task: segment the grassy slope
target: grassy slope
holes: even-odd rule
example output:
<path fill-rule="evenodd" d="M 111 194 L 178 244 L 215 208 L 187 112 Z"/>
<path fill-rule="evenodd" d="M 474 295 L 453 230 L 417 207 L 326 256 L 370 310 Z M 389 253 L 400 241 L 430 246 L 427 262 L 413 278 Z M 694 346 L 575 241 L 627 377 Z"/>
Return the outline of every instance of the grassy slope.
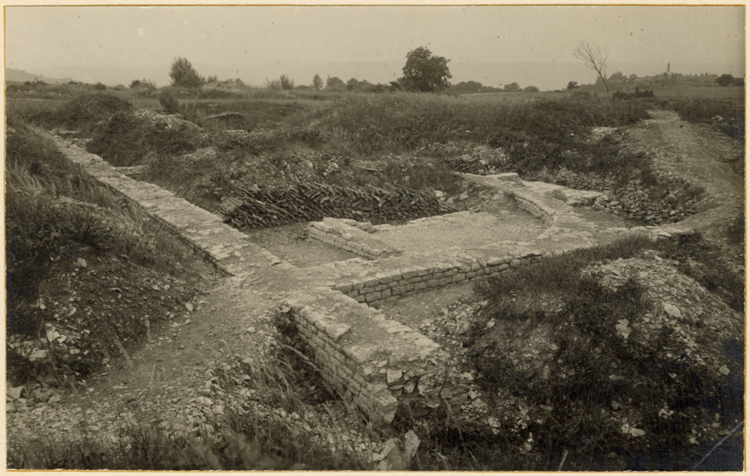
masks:
<path fill-rule="evenodd" d="M 203 286 L 201 277 L 214 273 L 192 251 L 139 212 L 123 205 L 121 199 L 99 185 L 61 155 L 52 144 L 37 135 L 23 123 L 11 117 L 6 152 L 6 183 L 7 335 L 11 346 L 8 372 L 12 383 L 20 384 L 37 378 L 48 384 L 72 383 L 100 367 L 103 360 L 120 353 L 120 343 L 126 347 L 138 342 L 145 334 L 148 316 L 154 325 L 174 307 L 190 299 Z M 153 300 L 152 295 L 165 296 L 164 300 Z M 119 289 L 119 296 L 111 288 Z"/>

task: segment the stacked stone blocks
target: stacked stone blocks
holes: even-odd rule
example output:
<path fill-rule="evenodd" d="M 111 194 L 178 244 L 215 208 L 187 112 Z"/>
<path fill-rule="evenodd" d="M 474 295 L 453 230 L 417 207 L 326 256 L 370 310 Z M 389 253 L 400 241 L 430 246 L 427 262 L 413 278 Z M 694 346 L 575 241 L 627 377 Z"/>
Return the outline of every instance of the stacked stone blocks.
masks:
<path fill-rule="evenodd" d="M 344 400 L 353 404 L 375 422 L 392 423 L 398 409 L 408 405 L 412 411 L 425 412 L 444 404 L 455 411 L 464 403 L 466 386 L 448 363 L 448 354 L 435 342 L 409 327 L 386 318 L 379 312 L 328 288 L 320 288 L 316 294 L 299 293 L 285 300 L 284 311 L 294 323 L 323 377 Z"/>

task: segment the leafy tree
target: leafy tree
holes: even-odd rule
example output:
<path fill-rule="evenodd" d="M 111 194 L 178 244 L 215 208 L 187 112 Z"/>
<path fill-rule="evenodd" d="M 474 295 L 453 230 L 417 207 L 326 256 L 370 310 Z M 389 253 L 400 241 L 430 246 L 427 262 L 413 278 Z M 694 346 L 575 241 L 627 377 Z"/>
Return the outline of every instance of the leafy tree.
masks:
<path fill-rule="evenodd" d="M 207 82 L 209 83 L 214 82 L 218 82 L 218 77 L 216 76 L 209 76 L 206 81 Z"/>
<path fill-rule="evenodd" d="M 607 66 L 606 62 L 608 57 L 608 51 L 601 48 L 582 41 L 574 51 L 574 57 L 585 62 L 586 67 L 595 71 L 604 84 L 608 94 L 609 91 L 606 78 L 607 76 Z"/>
<path fill-rule="evenodd" d="M 166 114 L 177 114 L 180 110 L 180 105 L 178 100 L 168 91 L 165 91 L 160 94 L 158 98 L 160 103 Z"/>
<path fill-rule="evenodd" d="M 624 81 L 627 79 L 625 75 L 621 72 L 617 72 L 613 73 L 608 79 L 610 80 L 608 81 Z"/>
<path fill-rule="evenodd" d="M 636 74 L 632 74 L 628 77 L 629 81 L 633 82 L 634 81 L 638 78 Z"/>
<path fill-rule="evenodd" d="M 281 85 L 281 89 L 288 90 L 293 89 L 294 87 L 294 81 L 292 80 L 284 74 L 282 74 L 279 79 L 280 85 Z"/>
<path fill-rule="evenodd" d="M 506 84 L 503 89 L 506 91 L 520 91 L 520 87 L 518 83 L 516 82 L 512 82 L 514 83 Z"/>
<path fill-rule="evenodd" d="M 355 78 L 351 78 L 346 84 L 347 88 L 351 91 L 356 90 L 360 84 L 360 82 Z"/>
<path fill-rule="evenodd" d="M 716 81 L 720 86 L 728 86 L 734 83 L 735 82 L 735 78 L 730 74 L 724 74 L 717 78 Z"/>
<path fill-rule="evenodd" d="M 431 51 L 423 46 L 411 51 L 407 55 L 407 60 L 403 70 L 404 76 L 398 80 L 407 91 L 434 92 L 438 92 L 447 89 L 450 85 L 449 80 L 452 76 L 447 65 L 450 60 L 439 56 L 433 56 Z"/>
<path fill-rule="evenodd" d="M 569 81 L 567 88 L 569 90 L 573 90 L 578 88 L 579 86 L 577 82 L 578 81 Z"/>
<path fill-rule="evenodd" d="M 176 58 L 173 63 L 169 75 L 171 79 L 171 85 L 174 86 L 192 88 L 197 88 L 205 83 L 205 79 L 197 73 L 197 72 L 186 58 Z"/>
<path fill-rule="evenodd" d="M 336 77 L 328 77 L 326 81 L 326 89 L 342 89 L 346 88 L 346 85 L 340 78 Z"/>
<path fill-rule="evenodd" d="M 474 93 L 481 92 L 484 88 L 483 84 L 479 82 L 473 81 L 468 81 L 464 82 L 460 82 L 456 84 L 451 87 L 451 91 L 461 93 Z"/>
<path fill-rule="evenodd" d="M 540 92 L 539 88 L 535 86 L 531 85 L 524 88 L 524 91 L 529 92 Z"/>
<path fill-rule="evenodd" d="M 312 82 L 312 86 L 314 90 L 318 90 L 322 89 L 323 85 L 323 81 L 322 80 L 318 74 L 315 74 L 315 75 Z"/>

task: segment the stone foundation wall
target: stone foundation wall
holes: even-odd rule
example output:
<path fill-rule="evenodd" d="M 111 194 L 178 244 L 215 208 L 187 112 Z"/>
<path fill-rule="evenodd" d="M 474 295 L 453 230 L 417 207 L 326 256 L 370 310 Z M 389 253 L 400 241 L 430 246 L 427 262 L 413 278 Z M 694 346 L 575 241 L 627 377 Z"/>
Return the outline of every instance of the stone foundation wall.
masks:
<path fill-rule="evenodd" d="M 370 230 L 374 231 L 374 227 L 368 222 L 359 222 L 349 219 L 331 219 L 327 218 L 319 222 L 311 222 L 307 229 L 308 237 L 324 243 L 330 246 L 347 251 L 357 256 L 371 260 L 391 255 L 398 254 L 397 250 L 393 250 L 378 240 L 371 237 Z"/>
<path fill-rule="evenodd" d="M 467 385 L 448 362 L 448 353 L 435 342 L 409 327 L 386 318 L 378 311 L 326 286 L 312 286 L 302 281 L 302 271 L 286 263 L 277 279 L 285 279 L 295 291 L 283 299 L 285 312 L 295 325 L 322 375 L 335 391 L 377 423 L 391 423 L 399 410 L 419 414 L 444 405 L 457 412 L 466 397 Z M 223 223 L 219 217 L 197 207 L 155 185 L 130 179 L 95 155 L 86 152 L 57 137 L 51 137 L 60 151 L 73 162 L 81 165 L 91 176 L 124 196 L 192 245 L 204 252 L 211 261 L 235 276 L 253 275 L 280 264 L 280 260 L 250 241 L 247 236 Z M 368 238 L 367 224 L 345 223 L 344 233 L 353 233 L 362 238 Z M 367 243 L 359 251 L 376 254 L 373 243 Z M 387 254 L 390 250 L 384 249 L 380 255 Z"/>
<path fill-rule="evenodd" d="M 466 399 L 466 384 L 448 362 L 448 354 L 435 342 L 409 327 L 388 319 L 376 310 L 361 304 L 333 290 L 321 288 L 317 296 L 299 294 L 286 300 L 284 311 L 294 323 L 323 377 L 344 400 L 355 405 L 375 422 L 390 423 L 399 409 L 408 407 L 412 413 L 425 413 L 443 404 L 457 411 Z"/>
<path fill-rule="evenodd" d="M 541 255 L 530 252 L 526 254 L 486 259 L 466 257 L 459 263 L 449 263 L 427 267 L 415 267 L 390 273 L 381 273 L 365 280 L 336 285 L 334 289 L 342 292 L 359 302 L 377 306 L 385 302 L 392 302 L 403 296 L 449 285 L 489 278 L 528 263 L 534 262 L 542 259 Z"/>

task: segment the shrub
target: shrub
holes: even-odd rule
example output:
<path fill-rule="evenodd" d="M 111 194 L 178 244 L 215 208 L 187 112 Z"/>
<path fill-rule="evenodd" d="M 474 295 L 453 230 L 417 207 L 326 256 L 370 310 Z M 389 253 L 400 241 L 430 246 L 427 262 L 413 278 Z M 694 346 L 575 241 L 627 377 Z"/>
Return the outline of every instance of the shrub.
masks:
<path fill-rule="evenodd" d="M 281 89 L 285 90 L 289 90 L 294 89 L 294 81 L 289 78 L 285 75 L 281 75 L 279 79 L 279 83 L 281 87 Z"/>
<path fill-rule="evenodd" d="M 158 95 L 159 102 L 163 109 L 166 114 L 177 114 L 180 110 L 180 105 L 178 100 L 169 91 L 164 91 Z"/>

